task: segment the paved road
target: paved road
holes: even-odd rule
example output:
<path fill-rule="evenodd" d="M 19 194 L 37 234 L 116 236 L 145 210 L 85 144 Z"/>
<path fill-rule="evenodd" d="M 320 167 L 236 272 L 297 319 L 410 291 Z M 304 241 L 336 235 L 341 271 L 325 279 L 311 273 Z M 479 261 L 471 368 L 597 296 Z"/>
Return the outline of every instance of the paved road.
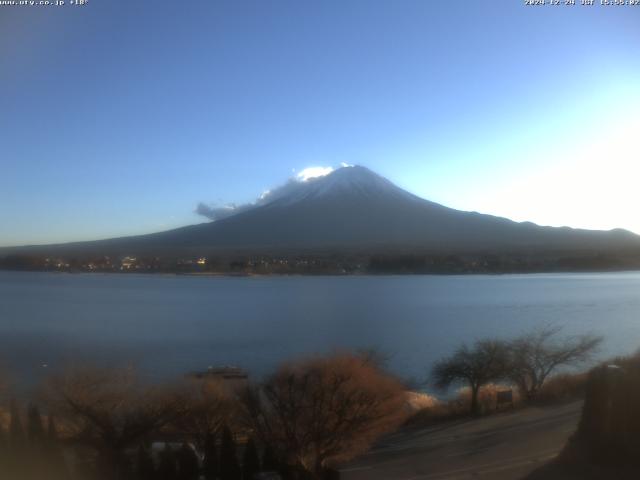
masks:
<path fill-rule="evenodd" d="M 476 478 L 503 480 L 521 479 L 535 469 L 556 456 L 577 426 L 581 410 L 581 401 L 561 406 L 545 407 L 531 407 L 511 412 L 506 412 L 475 420 L 467 420 L 421 430 L 403 431 L 386 438 L 381 444 L 343 469 L 341 478 L 345 480 L 446 480 Z"/>

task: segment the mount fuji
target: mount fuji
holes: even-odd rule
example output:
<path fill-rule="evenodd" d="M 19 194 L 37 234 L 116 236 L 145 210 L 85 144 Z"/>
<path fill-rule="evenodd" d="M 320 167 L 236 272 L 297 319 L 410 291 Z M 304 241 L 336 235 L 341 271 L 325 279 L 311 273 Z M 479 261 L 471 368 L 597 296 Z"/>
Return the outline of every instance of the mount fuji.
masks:
<path fill-rule="evenodd" d="M 214 249 L 259 252 L 270 250 L 333 250 L 386 251 L 390 250 L 462 253 L 467 252 L 522 252 L 601 251 L 606 252 L 640 248 L 640 237 L 626 230 L 600 231 L 539 226 L 529 222 L 518 223 L 504 218 L 452 209 L 416 196 L 398 187 L 388 180 L 362 166 L 346 166 L 323 176 L 289 184 L 267 196 L 261 201 L 241 209 L 236 213 L 215 221 L 147 235 L 33 248 L 41 252 L 72 249 L 95 253 L 121 253 L 142 255 L 152 252 L 169 252 L 186 251 L 205 254 Z"/>

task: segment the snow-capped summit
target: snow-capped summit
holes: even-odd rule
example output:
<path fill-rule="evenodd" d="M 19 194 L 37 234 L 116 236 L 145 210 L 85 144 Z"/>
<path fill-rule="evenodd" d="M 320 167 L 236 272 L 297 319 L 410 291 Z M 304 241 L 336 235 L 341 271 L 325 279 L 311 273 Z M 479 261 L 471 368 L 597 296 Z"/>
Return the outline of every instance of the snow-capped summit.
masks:
<path fill-rule="evenodd" d="M 272 196 L 265 197 L 265 204 L 290 205 L 306 200 L 327 198 L 334 199 L 339 197 L 366 198 L 373 199 L 377 197 L 390 195 L 395 197 L 416 200 L 420 200 L 413 195 L 401 189 L 388 180 L 365 167 L 359 166 L 343 166 L 326 174 L 296 182 L 280 192 L 276 190 Z"/>

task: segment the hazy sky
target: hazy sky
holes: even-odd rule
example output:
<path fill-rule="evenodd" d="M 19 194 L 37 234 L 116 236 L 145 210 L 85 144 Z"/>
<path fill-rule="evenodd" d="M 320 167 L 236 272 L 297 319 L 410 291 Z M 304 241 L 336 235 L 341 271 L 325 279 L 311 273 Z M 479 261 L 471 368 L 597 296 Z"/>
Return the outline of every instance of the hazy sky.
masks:
<path fill-rule="evenodd" d="M 638 173 L 640 154 L 640 7 L 527 7 L 519 0 L 464 2 L 436 1 L 214 1 L 90 0 L 85 7 L 0 7 L 0 245 L 77 240 L 147 232 L 203 221 L 194 213 L 197 203 L 247 202 L 308 166 L 337 166 L 342 162 L 365 165 L 420 196 L 451 206 L 545 224 L 597 228 L 623 227 L 640 232 Z"/>

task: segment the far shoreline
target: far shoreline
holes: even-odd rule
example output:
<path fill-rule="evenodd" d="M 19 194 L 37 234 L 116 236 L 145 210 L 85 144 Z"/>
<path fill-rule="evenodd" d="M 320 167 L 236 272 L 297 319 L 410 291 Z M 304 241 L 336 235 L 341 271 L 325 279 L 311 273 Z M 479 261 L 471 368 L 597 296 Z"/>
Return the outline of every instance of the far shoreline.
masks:
<path fill-rule="evenodd" d="M 640 268 L 585 270 L 551 270 L 529 271 L 501 271 L 493 272 L 483 271 L 461 272 L 370 272 L 338 273 L 325 272 L 317 273 L 258 273 L 248 272 L 244 273 L 222 272 L 169 272 L 147 271 L 99 271 L 69 270 L 32 270 L 0 268 L 0 272 L 15 273 L 44 273 L 64 275 L 81 275 L 98 276 L 102 275 L 117 276 L 142 276 L 173 277 L 216 278 L 274 278 L 297 277 L 322 277 L 326 278 L 349 277 L 417 277 L 421 276 L 440 277 L 472 277 L 523 276 L 554 275 L 565 275 L 569 274 L 578 275 L 611 274 L 640 273 Z"/>

